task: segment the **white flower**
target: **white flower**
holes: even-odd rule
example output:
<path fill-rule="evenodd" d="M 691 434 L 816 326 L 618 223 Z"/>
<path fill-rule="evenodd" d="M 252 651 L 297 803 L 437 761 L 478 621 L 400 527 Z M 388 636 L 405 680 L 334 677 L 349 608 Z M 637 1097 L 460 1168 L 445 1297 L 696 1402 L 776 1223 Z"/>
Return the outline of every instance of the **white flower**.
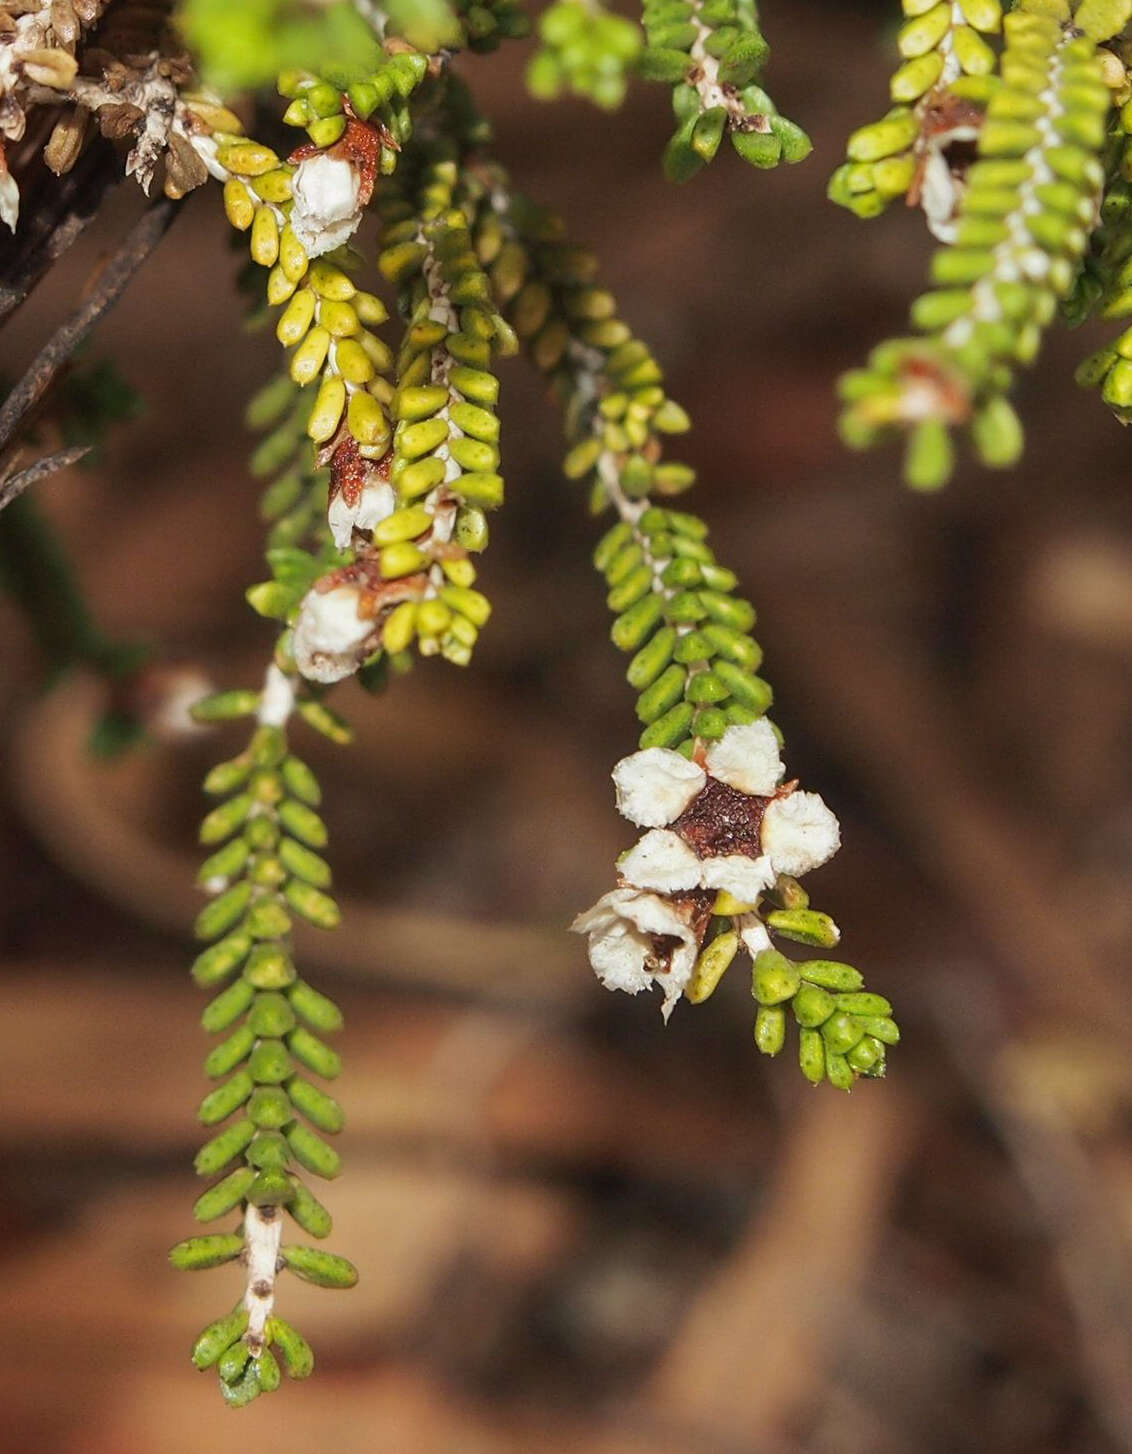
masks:
<path fill-rule="evenodd" d="M 634 994 L 662 982 L 665 1020 L 689 982 L 712 906 L 711 893 L 725 892 L 737 901 L 734 924 L 752 958 L 771 944 L 769 933 L 752 908 L 780 874 L 799 875 L 829 859 L 840 844 L 837 820 L 818 795 L 793 790 L 776 797 L 784 771 L 776 736 L 768 721 L 731 726 L 705 753 L 706 769 L 668 749 L 648 748 L 620 760 L 613 772 L 619 811 L 647 831 L 617 862 L 622 885 L 575 920 L 572 929 L 589 935 L 589 959 L 604 986 Z"/>
<path fill-rule="evenodd" d="M 290 223 L 296 237 L 310 258 L 315 258 L 347 242 L 359 224 L 362 210 L 360 196 L 362 182 L 359 170 L 348 161 L 324 153 L 301 160 L 290 180 L 294 202 Z"/>
<path fill-rule="evenodd" d="M 762 845 L 777 874 L 800 876 L 824 863 L 834 855 L 840 845 L 839 821 L 818 794 L 796 790 L 785 797 L 774 799 L 767 807 L 762 822 Z"/>
<path fill-rule="evenodd" d="M 676 833 L 667 829 L 652 829 L 644 834 L 635 846 L 618 860 L 618 870 L 629 883 L 641 888 L 670 892 L 691 889 L 700 886 L 701 862 L 694 850 Z"/>
<path fill-rule="evenodd" d="M 763 717 L 752 724 L 730 726 L 720 739 L 709 747 L 705 756 L 705 765 L 711 776 L 748 795 L 772 796 L 784 773 L 777 738 L 769 722 Z"/>
<path fill-rule="evenodd" d="M 705 785 L 706 775 L 699 765 L 668 749 L 648 747 L 619 761 L 613 769 L 618 811 L 637 826 L 655 828 L 663 827 L 680 816 Z"/>
<path fill-rule="evenodd" d="M 656 983 L 664 987 L 662 1014 L 666 1021 L 690 979 L 698 951 L 698 941 L 688 923 L 673 904 L 658 895 L 633 888 L 621 888 L 605 894 L 593 907 L 573 920 L 572 931 L 587 934 L 590 963 L 604 986 L 634 995 Z"/>
<path fill-rule="evenodd" d="M 351 546 L 353 530 L 370 531 L 395 511 L 397 500 L 393 487 L 373 472 L 354 501 L 348 499 L 345 490 L 335 493 L 329 504 L 327 517 L 332 536 L 338 549 L 345 550 Z"/>
<path fill-rule="evenodd" d="M 354 673 L 365 654 L 364 644 L 375 629 L 375 621 L 359 616 L 360 592 L 355 586 L 341 585 L 325 592 L 313 588 L 304 598 L 294 630 L 293 649 L 297 669 L 306 679 L 326 683 L 340 680 Z"/>

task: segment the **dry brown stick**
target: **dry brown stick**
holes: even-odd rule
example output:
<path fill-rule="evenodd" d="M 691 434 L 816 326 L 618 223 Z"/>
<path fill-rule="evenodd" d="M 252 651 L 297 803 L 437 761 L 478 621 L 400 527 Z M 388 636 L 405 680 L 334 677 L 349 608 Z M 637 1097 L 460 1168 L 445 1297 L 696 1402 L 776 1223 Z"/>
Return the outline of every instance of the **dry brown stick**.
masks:
<path fill-rule="evenodd" d="M 0 407 L 0 455 L 7 449 L 60 370 L 87 336 L 98 320 L 117 300 L 135 273 L 161 240 L 176 214 L 178 203 L 162 198 L 146 211 L 127 235 L 105 268 L 88 298 L 56 331 L 36 356 L 29 368 Z"/>
<path fill-rule="evenodd" d="M 41 196 L 34 198 L 14 250 L 0 273 L 0 325 L 26 300 L 41 279 L 67 250 L 97 214 L 106 195 L 123 177 L 121 162 L 112 147 L 96 138 L 72 171 L 62 178 L 51 177 Z"/>
<path fill-rule="evenodd" d="M 15 793 L 34 830 L 60 864 L 107 898 L 149 921 L 178 926 L 190 922 L 200 905 L 193 860 L 142 832 L 118 810 L 106 780 L 85 749 L 91 725 L 103 707 L 102 688 L 96 679 L 76 673 L 37 703 L 13 742 L 9 763 Z M 379 974 L 416 987 L 558 1013 L 567 1012 L 591 993 L 592 981 L 579 970 L 577 945 L 559 927 L 437 914 L 423 927 L 419 909 L 341 900 L 352 932 L 330 945 L 328 936 L 299 927 L 298 938 L 306 963 L 336 974 L 370 980 Z"/>
<path fill-rule="evenodd" d="M 915 1136 L 918 1112 L 896 1084 L 865 1087 L 850 1099 L 822 1089 L 794 1117 L 770 1199 L 694 1305 L 653 1379 L 646 1407 L 659 1426 L 686 1430 L 685 1443 L 693 1445 L 709 1431 L 720 1448 L 753 1449 L 782 1436 L 822 1376 L 822 1360 L 832 1336 L 847 1329 L 856 1286 L 866 1277 L 875 1245 L 887 1227 L 887 1205 Z"/>
<path fill-rule="evenodd" d="M 72 446 L 42 458 L 17 473 L 0 474 L 0 511 L 7 506 L 33 484 L 55 472 L 75 464 L 87 455 L 93 447 L 89 444 Z"/>

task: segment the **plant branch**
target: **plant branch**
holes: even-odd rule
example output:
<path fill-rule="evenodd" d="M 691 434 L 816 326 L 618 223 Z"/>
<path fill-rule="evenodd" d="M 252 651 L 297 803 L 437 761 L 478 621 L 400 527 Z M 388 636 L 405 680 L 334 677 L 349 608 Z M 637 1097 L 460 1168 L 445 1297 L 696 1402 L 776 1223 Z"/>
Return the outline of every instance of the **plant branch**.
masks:
<path fill-rule="evenodd" d="M 0 510 L 2 510 L 34 483 L 61 469 L 71 466 L 85 457 L 94 446 L 90 444 L 78 444 L 44 457 L 17 473 L 0 476 Z"/>
<path fill-rule="evenodd" d="M 51 185 L 27 212 L 28 222 L 19 246 L 0 273 L 0 325 L 16 311 L 51 267 L 68 249 L 97 214 L 107 194 L 123 177 L 118 157 L 109 145 L 96 141 L 83 155 L 73 170 L 61 178 L 51 178 Z"/>
<path fill-rule="evenodd" d="M 88 299 L 60 326 L 35 358 L 27 371 L 0 407 L 0 454 L 8 448 L 61 369 L 90 332 L 98 320 L 117 300 L 134 274 L 161 240 L 176 214 L 178 203 L 164 198 L 147 210 L 133 227 L 107 265 Z"/>

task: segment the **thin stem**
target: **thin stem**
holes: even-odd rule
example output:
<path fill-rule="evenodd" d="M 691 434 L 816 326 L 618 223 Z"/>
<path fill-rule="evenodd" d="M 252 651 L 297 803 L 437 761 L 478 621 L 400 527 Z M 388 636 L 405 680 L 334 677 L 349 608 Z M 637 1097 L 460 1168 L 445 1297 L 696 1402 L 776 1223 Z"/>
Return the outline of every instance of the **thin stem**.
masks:
<path fill-rule="evenodd" d="M 0 476 L 0 510 L 5 508 L 28 488 L 39 480 L 81 461 L 94 446 L 89 444 L 71 446 L 56 453 L 44 457 L 19 472 Z"/>
<path fill-rule="evenodd" d="M 8 259 L 0 277 L 0 325 L 16 311 L 58 259 L 66 252 L 97 214 L 106 196 L 122 177 L 120 162 L 112 147 L 97 140 L 84 153 L 72 171 L 62 178 L 50 177 L 50 186 L 29 205 L 18 248 Z"/>
<path fill-rule="evenodd" d="M 37 355 L 27 371 L 0 407 L 0 453 L 7 449 L 66 362 L 85 339 L 101 316 L 116 302 L 135 273 L 161 240 L 177 212 L 178 203 L 164 198 L 147 210 L 133 227 L 105 268 L 90 296 L 60 327 Z"/>

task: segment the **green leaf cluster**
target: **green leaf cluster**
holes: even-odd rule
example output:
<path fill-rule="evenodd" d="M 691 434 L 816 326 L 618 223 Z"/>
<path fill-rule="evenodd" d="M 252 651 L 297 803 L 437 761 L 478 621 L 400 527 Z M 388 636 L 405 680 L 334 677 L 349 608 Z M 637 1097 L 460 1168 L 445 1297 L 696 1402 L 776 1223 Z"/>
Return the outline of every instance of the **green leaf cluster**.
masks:
<path fill-rule="evenodd" d="M 849 1091 L 859 1076 L 877 1078 L 885 1075 L 887 1049 L 901 1039 L 888 999 L 866 991 L 862 974 L 852 966 L 825 958 L 796 963 L 772 947 L 755 955 L 751 991 L 758 1004 L 754 1033 L 756 1045 L 763 1054 L 775 1056 L 785 1047 L 789 1009 L 798 1028 L 798 1061 L 804 1077 L 816 1085 L 827 1079 L 836 1088 Z"/>
<path fill-rule="evenodd" d="M 978 159 L 969 170 L 954 241 L 937 252 L 932 261 L 933 290 L 916 301 L 911 314 L 920 336 L 888 342 L 873 351 L 867 367 L 843 378 L 842 436 L 853 447 L 866 447 L 893 433 L 906 433 L 905 477 L 913 487 L 932 490 L 945 482 L 953 469 L 952 427 L 966 425 L 980 460 L 994 468 L 1013 464 L 1022 450 L 1022 429 L 1006 397 L 1018 368 L 1032 363 L 1060 302 L 1072 289 L 1088 244 L 1104 179 L 1103 153 L 1111 98 L 1093 40 L 1046 11 L 1060 8 L 1050 4 L 1040 13 L 1022 6 L 1005 16 L 1005 44 L 998 87 L 992 95 L 980 133 Z"/>
<path fill-rule="evenodd" d="M 195 1157 L 198 1175 L 217 1179 L 195 1202 L 194 1217 L 207 1223 L 248 1208 L 287 1213 L 307 1235 L 322 1239 L 331 1232 L 331 1215 L 308 1188 L 301 1173 L 332 1179 L 340 1172 L 339 1154 L 325 1138 L 341 1131 L 344 1116 L 338 1102 L 316 1082 L 337 1077 L 341 1058 L 322 1037 L 342 1027 L 338 1006 L 298 977 L 290 934 L 296 917 L 324 930 L 336 927 L 341 915 L 331 892 L 331 869 L 320 853 L 328 835 L 318 811 L 321 793 L 312 770 L 290 751 L 282 728 L 259 725 L 245 751 L 211 770 L 204 789 L 219 800 L 201 823 L 200 840 L 211 850 L 197 876 L 211 898 L 195 920 L 196 937 L 211 943 L 195 959 L 191 974 L 198 985 L 215 993 L 201 1017 L 204 1030 L 223 1037 L 206 1058 L 205 1073 L 217 1083 L 200 1104 L 199 1119 L 215 1132 Z M 273 1384 L 269 1367 L 245 1345 L 229 1357 L 244 1332 L 238 1313 L 205 1329 L 193 1358 L 201 1368 L 218 1364 L 225 1397 L 240 1403 Z M 244 1242 L 236 1233 L 188 1239 L 170 1254 L 176 1265 L 193 1269 L 239 1258 Z M 296 1260 L 283 1255 L 287 1267 L 326 1285 L 350 1286 L 357 1276 L 342 1258 L 300 1251 Z M 259 706 L 257 693 L 228 692 L 203 703 L 198 715 L 207 720 L 223 719 Z"/>
<path fill-rule="evenodd" d="M 515 352 L 515 335 L 498 311 L 492 289 L 476 255 L 466 217 L 454 200 L 461 169 L 454 157 L 440 154 L 410 168 L 383 190 L 380 203 L 383 226 L 378 264 L 385 277 L 397 286 L 405 328 L 395 367 L 395 390 L 389 410 L 395 420 L 390 475 L 399 508 L 374 531 L 382 578 L 423 577 L 417 597 L 398 604 L 385 622 L 384 643 L 390 654 L 404 651 L 415 639 L 419 651 L 465 666 L 491 610 L 486 597 L 472 587 L 478 574 L 471 558 L 488 545 L 488 514 L 503 503 L 504 481 L 500 470 L 498 402 L 499 382 L 492 363 L 496 354 Z"/>
<path fill-rule="evenodd" d="M 645 0 L 641 11 L 647 41 L 637 69 L 644 78 L 671 85 L 677 127 L 664 152 L 664 170 L 671 181 L 685 182 L 713 159 L 726 135 L 739 156 L 759 169 L 803 160 L 813 147 L 804 130 L 783 116 L 759 83 L 770 53 L 752 0 Z"/>
<path fill-rule="evenodd" d="M 897 38 L 902 63 L 890 81 L 891 109 L 878 121 L 857 129 L 848 140 L 848 160 L 833 174 L 828 197 L 863 218 L 879 216 L 895 198 L 905 196 L 919 176 L 929 149 L 942 143 L 961 120 L 974 125 L 997 85 L 998 56 L 990 38 L 998 35 L 1002 27 L 1002 4 L 995 0 L 902 0 L 904 19 Z"/>
<path fill-rule="evenodd" d="M 363 70 L 356 66 L 347 71 L 332 65 L 314 69 L 290 69 L 279 74 L 278 89 L 290 102 L 283 119 L 289 125 L 305 128 L 312 143 L 323 149 L 334 145 L 346 133 L 347 109 L 360 120 L 380 123 L 387 135 L 381 149 L 379 171 L 384 176 L 394 171 L 397 151 L 411 133 L 412 123 L 409 102 L 428 74 L 427 55 L 415 50 L 402 50 L 389 54 L 380 51 Z"/>

